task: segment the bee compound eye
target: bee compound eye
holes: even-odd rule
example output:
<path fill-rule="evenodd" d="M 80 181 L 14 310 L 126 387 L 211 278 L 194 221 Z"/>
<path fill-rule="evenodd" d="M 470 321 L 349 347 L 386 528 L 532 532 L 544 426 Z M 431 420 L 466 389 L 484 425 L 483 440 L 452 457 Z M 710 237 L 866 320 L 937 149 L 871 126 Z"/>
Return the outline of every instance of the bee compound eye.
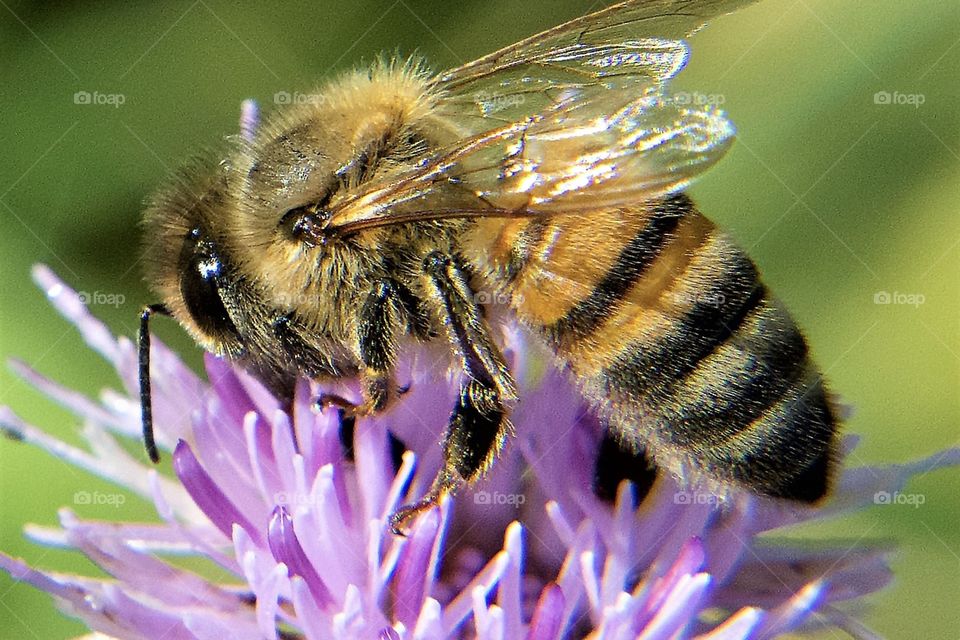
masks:
<path fill-rule="evenodd" d="M 200 329 L 212 337 L 222 341 L 239 341 L 239 333 L 231 317 L 223 298 L 223 290 L 227 283 L 227 271 L 212 242 L 204 239 L 197 229 L 189 233 L 180 257 L 180 292 L 189 313 Z"/>

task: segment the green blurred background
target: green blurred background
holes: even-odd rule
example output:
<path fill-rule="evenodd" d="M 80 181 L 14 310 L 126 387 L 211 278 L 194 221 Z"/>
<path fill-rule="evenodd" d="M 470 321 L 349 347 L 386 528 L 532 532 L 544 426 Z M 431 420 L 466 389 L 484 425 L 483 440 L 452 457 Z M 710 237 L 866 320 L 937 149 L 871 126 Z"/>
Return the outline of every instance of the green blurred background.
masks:
<path fill-rule="evenodd" d="M 956 444 L 960 433 L 960 66 L 960 4 L 953 0 L 842 2 L 835 0 L 769 0 L 715 23 L 692 40 L 693 57 L 676 88 L 720 98 L 741 133 L 729 156 L 692 190 L 705 212 L 734 232 L 763 268 L 768 283 L 793 308 L 835 390 L 857 410 L 847 429 L 863 437 L 852 464 L 907 461 Z M 240 101 L 251 96 L 270 109 L 275 92 L 309 92 L 321 79 L 384 51 L 421 52 L 438 68 L 453 66 L 601 5 L 590 1 L 566 0 L 534 4 L 517 0 L 252 3 L 241 9 L 228 2 L 1 2 L 0 7 L 0 252 L 0 358 L 19 357 L 68 386 L 93 394 L 116 383 L 109 370 L 53 311 L 29 279 L 30 264 L 46 262 L 73 286 L 109 302 L 92 308 L 116 332 L 133 337 L 138 307 L 149 300 L 137 262 L 139 209 L 145 196 L 188 155 L 235 131 Z M 906 489 L 925 498 L 923 506 L 882 505 L 804 535 L 894 540 L 896 583 L 873 598 L 865 620 L 889 638 L 959 638 L 960 629 L 960 525 L 957 469 L 923 474 Z M 73 505 L 74 491 L 108 490 L 104 484 L 30 448 L 0 438 L 0 549 L 50 569 L 92 571 L 91 567 L 71 554 L 27 544 L 20 531 L 25 522 L 54 524 L 58 506 Z M 56 614 L 49 598 L 2 575 L 0 579 L 0 637 L 49 639 L 81 634 L 83 627 Z M 70 442 L 77 442 L 77 422 L 4 369 L 0 374 L 0 402 Z M 81 515 L 100 518 L 150 518 L 153 508 L 133 499 L 120 506 L 78 506 Z M 155 329 L 193 364 L 200 363 L 198 349 L 171 323 L 159 322 Z M 75 104 L 76 91 L 123 96 L 123 105 Z M 875 304 L 879 292 L 912 295 L 923 304 Z"/>

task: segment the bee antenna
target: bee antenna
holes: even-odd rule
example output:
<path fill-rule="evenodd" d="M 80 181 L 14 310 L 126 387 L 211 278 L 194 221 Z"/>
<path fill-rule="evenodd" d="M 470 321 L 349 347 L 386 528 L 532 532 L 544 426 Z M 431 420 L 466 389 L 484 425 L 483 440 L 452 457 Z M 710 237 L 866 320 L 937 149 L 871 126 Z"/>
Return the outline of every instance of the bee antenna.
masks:
<path fill-rule="evenodd" d="M 138 337 L 138 355 L 140 396 L 143 438 L 145 447 L 150 460 L 154 463 L 158 463 L 160 459 L 154 436 L 153 426 L 150 371 L 150 344 L 149 321 L 152 314 L 171 315 L 170 311 L 164 304 L 153 304 L 144 307 L 140 315 L 140 327 Z"/>

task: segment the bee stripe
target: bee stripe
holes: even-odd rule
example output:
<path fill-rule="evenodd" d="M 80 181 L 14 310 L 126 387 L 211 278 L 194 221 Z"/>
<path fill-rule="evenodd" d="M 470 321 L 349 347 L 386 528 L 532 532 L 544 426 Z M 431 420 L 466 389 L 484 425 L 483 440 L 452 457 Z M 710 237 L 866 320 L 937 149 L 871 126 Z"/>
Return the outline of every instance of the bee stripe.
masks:
<path fill-rule="evenodd" d="M 755 421 L 723 445 L 704 450 L 712 463 L 726 469 L 733 479 L 771 496 L 812 502 L 826 494 L 836 421 L 819 375 L 811 370 L 805 384 L 797 384 L 777 402 L 773 404 Z"/>
<path fill-rule="evenodd" d="M 623 349 L 604 370 L 603 374 L 613 386 L 653 395 L 663 392 L 673 381 L 684 379 L 699 362 L 727 340 L 765 300 L 765 289 L 757 280 L 756 270 L 747 258 L 743 257 L 716 276 L 720 279 L 713 290 L 705 290 L 680 320 L 673 320 L 668 330 L 652 342 L 644 340 L 627 343 Z M 723 304 L 716 304 L 716 300 L 723 300 Z"/>
<path fill-rule="evenodd" d="M 656 398 L 648 401 L 652 409 L 662 413 L 664 421 L 671 425 L 669 441 L 681 447 L 712 446 L 722 443 L 747 429 L 784 396 L 792 391 L 810 368 L 805 340 L 783 312 L 766 306 L 763 310 L 753 314 L 727 342 L 701 361 L 684 379 L 672 384 Z"/>
<path fill-rule="evenodd" d="M 587 298 L 577 303 L 560 319 L 544 329 L 555 343 L 569 343 L 588 336 L 616 312 L 617 305 L 622 301 L 632 286 L 654 262 L 661 251 L 669 242 L 672 233 L 686 214 L 692 210 L 692 201 L 682 193 L 666 198 L 654 208 L 648 221 L 624 247 L 615 261 L 596 285 Z"/>
<path fill-rule="evenodd" d="M 727 303 L 696 303 L 682 321 L 680 329 L 684 335 L 683 343 L 691 347 L 683 357 L 675 358 L 676 379 L 684 378 L 694 371 L 698 364 L 731 338 L 743 325 L 751 314 L 765 304 L 766 290 L 762 283 L 756 282 L 748 296 L 730 310 L 724 308 Z"/>

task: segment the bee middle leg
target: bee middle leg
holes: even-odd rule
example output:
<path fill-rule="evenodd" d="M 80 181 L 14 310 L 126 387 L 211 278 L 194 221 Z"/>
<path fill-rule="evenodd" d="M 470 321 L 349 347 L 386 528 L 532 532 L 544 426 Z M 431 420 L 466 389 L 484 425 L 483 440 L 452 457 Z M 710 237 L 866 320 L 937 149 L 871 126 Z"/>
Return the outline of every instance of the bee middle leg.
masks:
<path fill-rule="evenodd" d="M 394 533 L 401 534 L 405 524 L 417 515 L 437 505 L 442 497 L 453 493 L 462 485 L 471 483 L 482 476 L 496 458 L 511 428 L 505 402 L 516 398 L 515 385 L 498 347 L 493 341 L 464 270 L 451 256 L 435 253 L 425 258 L 424 267 L 436 297 L 442 302 L 451 336 L 461 352 L 466 379 L 461 384 L 459 396 L 450 418 L 443 444 L 443 466 L 426 495 L 415 503 L 401 507 L 389 520 Z"/>

